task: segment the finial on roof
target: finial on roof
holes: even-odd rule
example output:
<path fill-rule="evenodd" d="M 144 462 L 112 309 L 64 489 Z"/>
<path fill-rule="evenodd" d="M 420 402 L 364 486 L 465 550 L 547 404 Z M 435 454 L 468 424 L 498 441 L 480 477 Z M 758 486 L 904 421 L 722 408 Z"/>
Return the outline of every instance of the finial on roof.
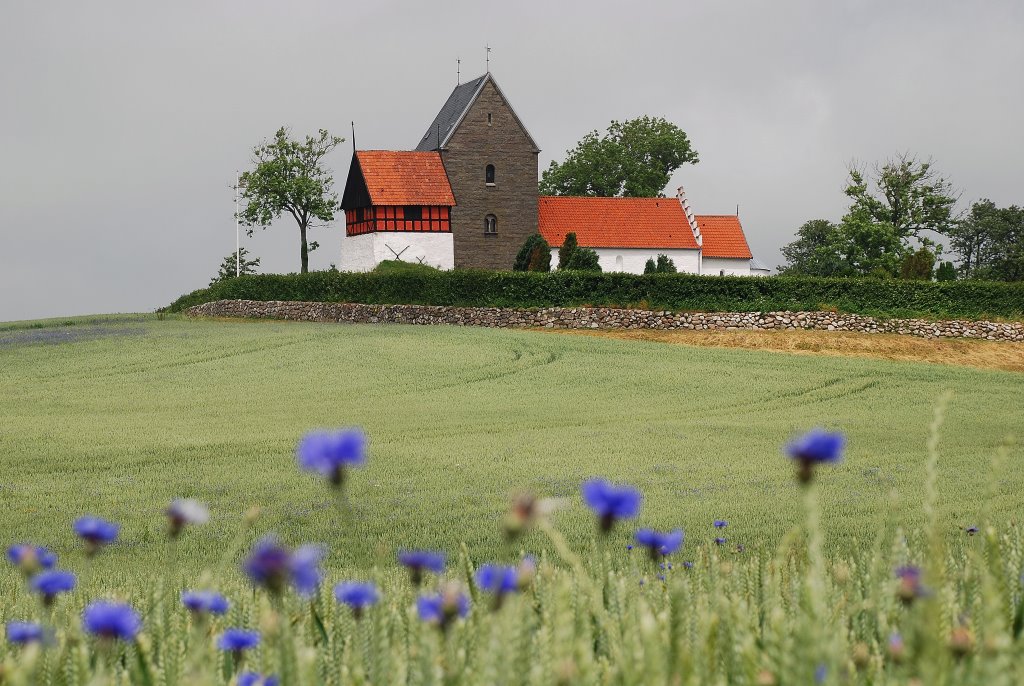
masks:
<path fill-rule="evenodd" d="M 457 86 L 461 84 L 461 61 L 458 57 L 457 60 Z"/>
<path fill-rule="evenodd" d="M 485 44 L 485 48 L 486 52 L 485 51 L 486 65 L 486 73 L 489 74 L 489 56 L 492 49 L 489 44 Z"/>

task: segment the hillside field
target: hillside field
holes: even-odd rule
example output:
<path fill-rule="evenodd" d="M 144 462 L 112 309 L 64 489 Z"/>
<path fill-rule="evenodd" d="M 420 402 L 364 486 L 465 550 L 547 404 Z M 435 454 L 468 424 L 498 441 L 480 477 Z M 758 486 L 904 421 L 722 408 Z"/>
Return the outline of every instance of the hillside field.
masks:
<path fill-rule="evenodd" d="M 185 535 L 177 559 L 195 571 L 217 559 L 235 538 L 242 512 L 257 504 L 263 511 L 248 537 L 275 530 L 288 542 L 317 541 L 329 545 L 328 567 L 365 568 L 390 564 L 398 547 L 439 547 L 455 554 L 463 541 L 475 560 L 510 559 L 516 554 L 496 533 L 510 494 L 522 489 L 570 500 L 556 520 L 573 546 L 590 541 L 594 523 L 579 501 L 578 483 L 593 474 L 638 485 L 646 495 L 639 525 L 686 529 L 688 549 L 709 544 L 712 519 L 728 519 L 730 543 L 770 552 L 802 516 L 800 496 L 780 447 L 797 433 L 816 425 L 845 430 L 850 442 L 845 463 L 822 474 L 821 493 L 826 548 L 843 554 L 900 525 L 911 535 L 920 524 L 925 445 L 933 404 L 946 388 L 954 392 L 940 446 L 940 513 L 952 539 L 990 507 L 996 522 L 1019 517 L 1024 474 L 1021 446 L 1011 448 L 990 499 L 992 457 L 1006 434 L 1024 435 L 1024 375 L 930 364 L 683 346 L 652 342 L 484 329 L 189 320 L 131 316 L 0 327 L 0 528 L 5 546 L 23 539 L 51 545 L 72 568 L 82 561 L 70 525 L 83 512 L 122 522 L 122 543 L 103 553 L 95 566 L 112 582 L 164 559 L 162 510 L 173 496 L 193 497 L 209 503 L 214 519 L 201 534 Z M 364 426 L 371 439 L 370 460 L 347 483 L 348 511 L 340 511 L 325 485 L 295 468 L 294 445 L 310 427 Z M 518 545 L 537 552 L 547 540 L 534 532 Z M 614 534 L 624 547 L 630 532 L 624 526 Z"/>

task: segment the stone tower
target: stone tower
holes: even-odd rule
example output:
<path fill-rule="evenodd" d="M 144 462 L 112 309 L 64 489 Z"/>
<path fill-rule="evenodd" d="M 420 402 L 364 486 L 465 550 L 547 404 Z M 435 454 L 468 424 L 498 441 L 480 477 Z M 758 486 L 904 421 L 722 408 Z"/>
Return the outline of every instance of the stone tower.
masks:
<path fill-rule="evenodd" d="M 452 208 L 451 225 L 454 247 L 454 264 L 456 268 L 511 269 L 516 255 L 526 238 L 538 231 L 538 147 L 491 75 L 487 74 L 456 87 L 416 147 L 417 151 L 439 151 L 457 204 Z"/>

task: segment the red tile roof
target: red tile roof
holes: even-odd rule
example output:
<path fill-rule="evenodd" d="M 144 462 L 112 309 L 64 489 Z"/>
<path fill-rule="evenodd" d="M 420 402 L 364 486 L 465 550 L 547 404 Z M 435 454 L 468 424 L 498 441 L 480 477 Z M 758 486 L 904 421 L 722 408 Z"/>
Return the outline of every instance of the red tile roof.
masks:
<path fill-rule="evenodd" d="M 738 216 L 734 215 L 697 215 L 696 220 L 701 231 L 703 256 L 714 258 L 723 258 L 752 259 L 752 254 L 748 245 Z"/>
<path fill-rule="evenodd" d="M 567 232 L 575 232 L 579 246 L 588 247 L 644 248 L 663 248 L 698 249 L 697 245 L 679 201 L 673 198 L 624 198 L 540 196 L 538 214 L 539 233 L 553 246 L 561 246 Z"/>
<path fill-rule="evenodd" d="M 373 205 L 422 205 L 455 206 L 455 199 L 440 155 L 437 151 L 424 152 L 402 151 L 360 150 L 356 154 Z"/>

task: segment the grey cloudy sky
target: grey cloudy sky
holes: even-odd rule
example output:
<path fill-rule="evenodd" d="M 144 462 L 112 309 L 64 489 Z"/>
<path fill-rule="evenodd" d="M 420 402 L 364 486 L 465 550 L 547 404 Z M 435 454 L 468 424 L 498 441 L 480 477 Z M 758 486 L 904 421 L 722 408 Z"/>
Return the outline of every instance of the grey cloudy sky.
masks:
<path fill-rule="evenodd" d="M 1000 204 L 1023 203 L 1024 3 L 1019 0 L 871 0 L 473 1 L 279 2 L 184 0 L 171 2 L 2 0 L 0 15 L 0 320 L 152 309 L 206 283 L 234 244 L 232 183 L 254 145 L 284 123 L 300 134 L 324 127 L 348 138 L 349 120 L 356 120 L 359 148 L 411 149 L 455 83 L 455 57 L 462 57 L 464 79 L 484 72 L 484 43 L 493 45 L 491 70 L 542 149 L 542 169 L 589 130 L 640 114 L 663 115 L 687 131 L 702 159 L 698 165 L 680 170 L 670 187 L 685 184 L 696 213 L 740 212 L 754 255 L 771 266 L 804 219 L 842 215 L 845 168 L 852 159 L 874 161 L 904 150 L 931 157 L 969 201 L 986 196 Z M 243 241 L 268 272 L 298 269 L 297 229 L 284 221 Z M 312 255 L 312 269 L 337 261 L 341 228 L 315 232 L 323 247 Z M 348 142 L 329 160 L 339 185 L 344 181 L 351 148 Z"/>

